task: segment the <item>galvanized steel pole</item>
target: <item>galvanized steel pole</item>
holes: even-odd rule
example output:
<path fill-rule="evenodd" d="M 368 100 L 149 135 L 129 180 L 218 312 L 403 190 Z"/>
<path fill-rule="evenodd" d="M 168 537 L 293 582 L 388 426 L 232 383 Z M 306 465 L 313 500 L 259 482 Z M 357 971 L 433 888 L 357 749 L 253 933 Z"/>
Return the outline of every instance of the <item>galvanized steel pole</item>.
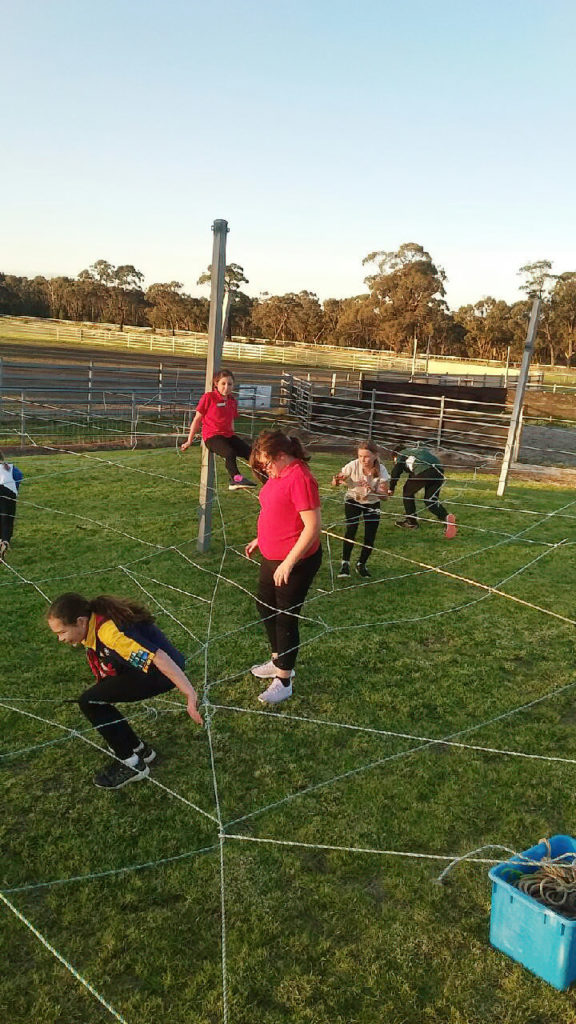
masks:
<path fill-rule="evenodd" d="M 541 298 L 534 298 L 527 334 L 519 377 L 517 383 L 515 396 L 501 470 L 496 496 L 501 497 L 505 492 L 509 470 L 514 450 L 515 442 L 520 420 L 533 350 L 536 337 L 541 304 Z"/>
<path fill-rule="evenodd" d="M 220 368 L 223 340 L 223 307 L 226 260 L 226 236 L 229 230 L 227 221 L 219 219 L 214 221 L 212 228 L 214 234 L 211 270 L 211 289 L 205 386 L 206 391 L 212 391 L 214 373 Z M 202 443 L 202 455 L 199 500 L 200 516 L 197 547 L 200 552 L 208 551 L 210 545 L 212 528 L 212 509 L 215 483 L 214 462 L 214 455 Z"/>

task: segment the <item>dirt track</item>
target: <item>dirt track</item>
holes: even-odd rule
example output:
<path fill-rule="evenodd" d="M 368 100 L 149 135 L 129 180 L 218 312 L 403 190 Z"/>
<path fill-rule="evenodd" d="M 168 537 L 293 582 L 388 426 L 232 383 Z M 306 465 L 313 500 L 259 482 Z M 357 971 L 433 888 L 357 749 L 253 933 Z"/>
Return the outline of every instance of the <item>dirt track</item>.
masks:
<path fill-rule="evenodd" d="M 521 446 L 519 456 L 519 462 L 534 465 L 568 467 L 576 467 L 576 430 L 572 429 L 557 428 L 552 426 L 542 426 L 526 425 L 523 430 Z"/>

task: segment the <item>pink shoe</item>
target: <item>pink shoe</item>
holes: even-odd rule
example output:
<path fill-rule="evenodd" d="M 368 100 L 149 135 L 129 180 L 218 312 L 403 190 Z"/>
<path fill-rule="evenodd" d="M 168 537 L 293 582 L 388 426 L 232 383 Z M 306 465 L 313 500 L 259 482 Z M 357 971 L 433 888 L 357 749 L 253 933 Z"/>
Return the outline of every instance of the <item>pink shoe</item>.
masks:
<path fill-rule="evenodd" d="M 446 526 L 445 535 L 446 539 L 453 539 L 457 533 L 457 529 L 455 517 L 453 514 L 448 514 L 446 520 Z"/>

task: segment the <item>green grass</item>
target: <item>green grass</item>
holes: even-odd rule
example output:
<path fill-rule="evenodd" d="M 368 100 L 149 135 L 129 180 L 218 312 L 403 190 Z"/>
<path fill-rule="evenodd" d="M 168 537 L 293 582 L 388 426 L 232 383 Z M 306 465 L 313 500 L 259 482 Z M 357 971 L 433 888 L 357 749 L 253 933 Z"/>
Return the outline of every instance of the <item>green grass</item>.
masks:
<path fill-rule="evenodd" d="M 514 596 L 574 619 L 575 519 L 547 515 L 557 509 L 576 516 L 574 491 L 515 482 L 503 500 L 495 497 L 495 479 L 452 474 L 443 495 L 463 526 L 450 545 L 433 521 L 408 536 L 392 527 L 401 501 L 385 504 L 369 586 L 331 585 L 328 554 L 306 605 L 294 698 L 272 716 L 257 703 L 258 685 L 246 668 L 268 655 L 250 594 L 217 577 L 225 536 L 216 510 L 213 548 L 205 557 L 196 555 L 198 452 L 182 457 L 175 450 L 18 459 L 25 474 L 9 567 L 0 567 L 1 697 L 22 697 L 14 706 L 74 730 L 87 727 L 72 699 L 91 681 L 81 652 L 58 644 L 43 622 L 45 599 L 26 581 L 34 580 L 50 600 L 66 589 L 144 596 L 122 565 L 162 604 L 157 621 L 188 656 L 189 678 L 202 690 L 208 629 L 207 670 L 212 703 L 246 709 L 216 711 L 211 726 L 221 816 L 234 834 L 312 844 L 301 848 L 228 839 L 224 847 L 229 1024 L 420 1024 L 568 1024 L 576 1019 L 575 995 L 558 993 L 489 947 L 490 889 L 486 865 L 462 864 L 444 888 L 431 884 L 447 862 L 318 849 L 319 844 L 452 856 L 495 842 L 523 850 L 547 834 L 575 831 L 574 766 L 437 745 L 383 762 L 418 745 L 418 741 L 295 720 L 289 715 L 437 738 L 477 726 L 573 682 L 573 625 L 397 557 L 435 565 L 493 587 L 540 555 L 544 556 L 501 586 Z M 212 1024 L 223 1021 L 220 864 L 218 850 L 122 873 L 119 869 L 176 856 L 218 843 L 217 826 L 186 804 L 147 782 L 107 795 L 90 783 L 103 755 L 74 736 L 0 705 L 3 805 L 1 890 L 110 871 L 112 875 L 9 893 L 8 898 L 130 1024 Z M 6 907 L 2 905 L 0 1003 L 10 1024 L 101 1024 L 113 1018 Z M 168 698 L 135 724 L 162 754 L 152 777 L 213 815 L 215 805 L 208 736 L 186 718 L 180 697 Z M 575 690 L 570 690 L 471 732 L 463 741 L 494 748 L 574 758 Z M 255 534 L 255 496 L 228 492 L 219 474 L 227 548 L 222 574 L 253 593 L 257 568 L 235 553 Z M 341 533 L 342 499 L 327 484 L 343 459 L 316 455 L 312 464 L 325 495 L 324 521 Z M 379 761 L 383 763 L 306 793 L 307 788 Z M 208 572 L 193 566 L 168 545 L 175 545 Z M 336 567 L 340 542 L 330 541 Z M 195 596 L 164 588 L 149 576 Z"/>

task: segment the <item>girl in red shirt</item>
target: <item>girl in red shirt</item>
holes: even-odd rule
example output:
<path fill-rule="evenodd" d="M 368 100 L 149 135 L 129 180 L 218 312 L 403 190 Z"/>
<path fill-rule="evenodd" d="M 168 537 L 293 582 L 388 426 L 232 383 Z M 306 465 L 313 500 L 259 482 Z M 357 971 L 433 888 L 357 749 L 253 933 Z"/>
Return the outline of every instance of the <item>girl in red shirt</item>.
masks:
<path fill-rule="evenodd" d="M 285 436 L 281 431 L 263 431 L 254 444 L 250 464 L 257 474 L 265 474 L 269 477 L 259 494 L 261 508 L 258 524 L 258 535 L 244 549 L 249 559 L 258 548 L 262 557 L 256 606 L 265 625 L 272 652 L 270 660 L 251 669 L 256 678 L 272 680 L 258 699 L 265 704 L 278 704 L 292 695 L 292 682 L 299 646 L 299 615 L 307 593 L 322 561 L 320 501 L 317 482 L 305 464 L 310 460 L 298 438 Z"/>
<path fill-rule="evenodd" d="M 255 483 L 241 474 L 236 461 L 238 456 L 248 461 L 251 453 L 251 446 L 234 432 L 234 421 L 238 414 L 237 400 L 233 397 L 234 377 L 231 371 L 221 370 L 214 374 L 212 391 L 205 393 L 201 398 L 189 430 L 188 439 L 180 447 L 184 452 L 192 443 L 197 433 L 201 430 L 202 438 L 207 448 L 224 459 L 229 478 L 229 490 L 256 487 Z"/>

